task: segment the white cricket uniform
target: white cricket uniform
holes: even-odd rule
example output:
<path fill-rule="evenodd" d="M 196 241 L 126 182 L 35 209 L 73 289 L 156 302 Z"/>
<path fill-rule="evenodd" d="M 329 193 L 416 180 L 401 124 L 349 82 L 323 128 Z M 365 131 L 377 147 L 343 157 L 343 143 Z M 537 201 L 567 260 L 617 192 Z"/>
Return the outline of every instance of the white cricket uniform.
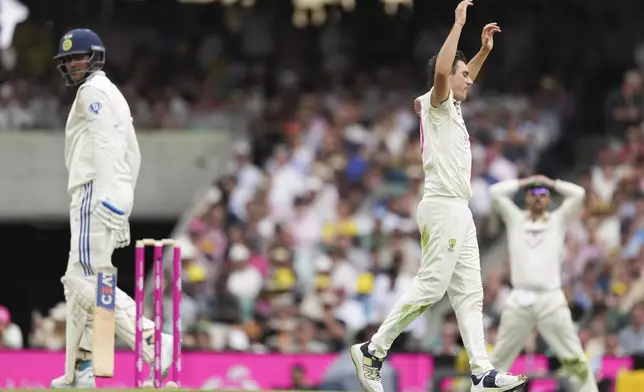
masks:
<path fill-rule="evenodd" d="M 129 105 L 119 90 L 106 76 L 103 71 L 93 72 L 79 88 L 66 123 L 65 160 L 69 175 L 68 184 L 68 192 L 71 198 L 70 215 L 71 241 L 67 275 L 82 274 L 86 276 L 93 275 L 98 267 L 111 265 L 111 258 L 114 248 L 114 238 L 110 230 L 90 215 L 98 197 L 106 197 L 129 215 L 133 206 L 133 195 L 139 172 L 141 159 Z"/>
<path fill-rule="evenodd" d="M 507 372 L 525 344 L 531 332 L 536 328 L 571 374 L 577 376 L 579 392 L 597 392 L 597 386 L 576 332 L 565 296 L 561 288 L 561 279 L 560 270 L 564 255 L 565 240 L 568 223 L 581 208 L 586 191 L 580 186 L 559 180 L 555 181 L 554 190 L 565 197 L 561 206 L 537 220 L 533 220 L 528 211 L 518 208 L 511 198 L 519 189 L 519 182 L 515 179 L 494 184 L 490 189 L 495 208 L 505 223 L 506 227 L 511 268 L 511 281 L 513 288 L 503 311 L 496 344 L 491 357 L 498 370 Z"/>
<path fill-rule="evenodd" d="M 370 347 L 378 357 L 384 356 L 395 339 L 405 327 L 432 305 L 439 301 L 447 292 L 457 317 L 460 330 L 470 361 L 470 367 L 473 374 L 481 374 L 492 368 L 485 346 L 482 312 L 483 291 L 480 270 L 479 251 L 475 225 L 468 203 L 471 196 L 470 180 L 472 159 L 468 132 L 462 116 L 460 103 L 455 101 L 451 91 L 447 100 L 435 108 L 430 102 L 431 91 L 417 99 L 421 103 L 420 124 L 421 151 L 425 175 L 424 195 L 418 206 L 417 222 L 421 235 L 422 255 L 421 266 L 411 288 L 400 298 L 392 311 L 373 338 Z"/>
<path fill-rule="evenodd" d="M 83 276 L 89 279 L 102 267 L 112 266 L 111 258 L 115 245 L 114 233 L 96 219 L 92 219 L 92 210 L 98 198 L 107 198 L 128 216 L 132 212 L 134 191 L 139 173 L 141 158 L 129 105 L 119 90 L 101 70 L 91 74 L 79 88 L 66 123 L 65 160 L 69 175 L 67 192 L 71 195 L 70 216 L 71 242 L 66 276 Z M 124 292 L 117 287 L 115 311 L 117 334 L 134 348 L 135 302 Z M 92 351 L 92 318 L 90 313 L 87 317 L 79 347 L 87 351 Z M 151 331 L 155 325 L 151 320 L 144 318 L 142 322 L 144 331 Z M 145 346 L 144 353 L 147 362 L 152 360 L 151 347 Z M 96 294 L 86 294 L 89 299 Z M 68 291 L 65 295 L 69 306 Z"/>

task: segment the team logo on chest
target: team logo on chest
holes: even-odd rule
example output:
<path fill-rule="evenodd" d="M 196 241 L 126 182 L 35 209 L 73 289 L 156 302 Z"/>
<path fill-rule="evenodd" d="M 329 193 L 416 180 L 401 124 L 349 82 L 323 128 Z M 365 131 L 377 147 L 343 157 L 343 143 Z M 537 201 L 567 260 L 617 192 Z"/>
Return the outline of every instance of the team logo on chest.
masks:
<path fill-rule="evenodd" d="M 538 245 L 544 241 L 545 237 L 545 230 L 541 229 L 526 229 L 524 233 L 528 246 L 533 247 L 537 246 Z"/>
<path fill-rule="evenodd" d="M 449 252 L 453 252 L 455 249 L 456 243 L 456 239 L 452 238 L 451 237 L 448 241 L 448 247 L 447 249 Z"/>

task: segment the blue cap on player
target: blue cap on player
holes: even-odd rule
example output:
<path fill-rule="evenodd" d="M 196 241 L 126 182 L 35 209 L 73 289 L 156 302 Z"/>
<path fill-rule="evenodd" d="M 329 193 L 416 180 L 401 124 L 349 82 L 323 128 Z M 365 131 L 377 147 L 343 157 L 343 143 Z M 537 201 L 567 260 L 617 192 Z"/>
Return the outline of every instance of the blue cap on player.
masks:
<path fill-rule="evenodd" d="M 81 82 L 92 72 L 102 69 L 105 63 L 105 48 L 99 36 L 94 32 L 88 29 L 74 29 L 64 34 L 59 43 L 57 53 L 53 60 L 59 61 L 57 67 L 66 81 L 68 85 L 75 85 Z M 68 64 L 73 60 L 78 60 L 80 56 L 87 56 L 87 68 L 71 70 Z"/>

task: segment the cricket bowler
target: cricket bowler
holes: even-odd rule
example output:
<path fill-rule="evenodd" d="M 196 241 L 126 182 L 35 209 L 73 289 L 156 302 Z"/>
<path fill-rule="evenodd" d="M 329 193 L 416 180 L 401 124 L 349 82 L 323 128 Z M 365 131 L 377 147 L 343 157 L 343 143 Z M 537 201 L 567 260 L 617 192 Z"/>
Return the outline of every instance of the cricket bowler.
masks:
<path fill-rule="evenodd" d="M 570 310 L 562 288 L 560 271 L 565 249 L 565 238 L 568 224 L 580 210 L 585 196 L 585 190 L 575 184 L 538 175 L 520 180 L 503 181 L 490 187 L 495 209 L 506 224 L 510 261 L 512 291 L 503 310 L 496 343 L 491 356 L 493 362 L 501 370 L 508 370 L 523 347 L 528 337 L 535 328 L 554 351 L 565 369 L 573 378 L 573 383 L 579 392 L 597 392 L 597 385 L 574 326 Z M 548 213 L 551 189 L 565 197 L 560 207 Z M 526 210 L 521 210 L 510 198 L 522 188 L 525 192 Z"/>
<path fill-rule="evenodd" d="M 375 335 L 368 342 L 352 346 L 350 352 L 362 386 L 367 392 L 382 392 L 380 369 L 393 342 L 406 327 L 447 293 L 457 318 L 460 331 L 469 359 L 473 391 L 513 391 L 521 387 L 528 380 L 523 376 L 497 372 L 488 358 L 485 341 L 482 312 L 483 292 L 476 229 L 468 203 L 471 196 L 470 180 L 472 160 L 469 137 L 461 111 L 461 105 L 493 46 L 493 35 L 501 30 L 494 22 L 483 27 L 481 50 L 469 63 L 457 48 L 462 29 L 466 21 L 466 12 L 473 2 L 465 0 L 459 3 L 455 12 L 455 22 L 438 55 L 429 61 L 429 80 L 434 83 L 430 91 L 415 101 L 415 108 L 421 119 L 420 124 L 421 151 L 425 175 L 424 194 L 418 206 L 417 222 L 421 235 L 422 256 L 421 265 L 412 285 L 398 301 Z"/>
<path fill-rule="evenodd" d="M 129 106 L 122 94 L 102 70 L 107 54 L 99 36 L 88 29 L 74 29 L 61 38 L 55 60 L 67 86 L 77 88 L 76 97 L 71 107 L 65 129 L 65 161 L 68 172 L 68 192 L 71 198 L 70 211 L 71 242 L 67 270 L 62 279 L 67 309 L 66 334 L 66 358 L 65 375 L 53 380 L 50 386 L 55 389 L 79 388 L 83 389 L 96 388 L 92 367 L 92 330 L 91 313 L 96 303 L 97 282 L 95 272 L 102 267 L 112 266 L 111 257 L 114 249 L 126 247 L 130 242 L 128 219 L 133 207 L 133 198 L 141 161 L 140 153 Z M 135 341 L 135 302 L 124 292 L 117 289 L 115 297 L 115 332 L 134 349 Z M 149 363 L 153 363 L 153 321 L 144 318 L 144 359 Z M 162 344 L 162 370 L 165 377 L 172 361 L 172 337 L 164 334 Z"/>

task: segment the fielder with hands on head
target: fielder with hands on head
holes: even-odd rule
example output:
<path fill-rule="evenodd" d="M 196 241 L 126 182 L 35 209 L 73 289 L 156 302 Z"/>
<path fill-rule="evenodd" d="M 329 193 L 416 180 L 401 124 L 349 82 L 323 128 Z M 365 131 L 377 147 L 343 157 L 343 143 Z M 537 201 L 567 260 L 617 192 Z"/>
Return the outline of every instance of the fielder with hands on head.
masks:
<path fill-rule="evenodd" d="M 479 252 L 474 221 L 468 205 L 471 194 L 470 182 L 472 161 L 469 137 L 461 112 L 461 102 L 466 99 L 468 91 L 493 47 L 493 35 L 501 30 L 494 22 L 483 27 L 481 50 L 469 63 L 457 48 L 462 28 L 465 24 L 467 9 L 472 5 L 472 1 L 461 1 L 456 9 L 454 25 L 439 53 L 429 61 L 429 79 L 433 86 L 430 91 L 415 101 L 416 111 L 421 118 L 420 124 L 421 152 L 425 174 L 424 195 L 418 206 L 417 224 L 421 233 L 422 258 L 420 268 L 409 290 L 400 297 L 393 309 L 370 341 L 352 346 L 350 352 L 361 384 L 367 392 L 383 392 L 380 369 L 393 342 L 409 324 L 442 298 L 447 293 L 458 320 L 459 327 L 469 359 L 473 391 L 514 391 L 526 383 L 526 377 L 497 372 L 488 358 L 485 341 L 482 312 L 483 292 L 481 277 Z"/>
<path fill-rule="evenodd" d="M 573 383 L 579 392 L 597 392 L 597 385 L 574 326 L 570 310 L 561 285 L 560 267 L 563 260 L 566 233 L 568 224 L 581 209 L 586 191 L 578 185 L 560 180 L 552 180 L 542 175 L 538 175 L 520 180 L 511 180 L 498 183 L 490 187 L 495 209 L 506 224 L 510 261 L 512 291 L 502 314 L 495 347 L 491 359 L 500 370 L 508 370 L 522 349 L 531 332 L 536 328 L 555 353 L 568 373 L 572 375 Z M 565 197 L 560 207 L 549 213 L 551 189 Z M 522 188 L 525 192 L 526 210 L 521 210 L 510 198 Z"/>
<path fill-rule="evenodd" d="M 133 207 L 134 191 L 139 173 L 141 157 L 129 106 L 122 94 L 102 70 L 106 54 L 101 39 L 92 30 L 76 29 L 67 33 L 61 38 L 55 59 L 58 63 L 58 68 L 69 87 L 77 88 L 76 97 L 71 107 L 65 129 L 65 161 L 68 172 L 68 192 L 71 198 L 70 209 L 71 238 L 68 265 L 65 275 L 61 278 L 67 307 L 65 375 L 53 380 L 50 386 L 55 389 L 78 388 L 96 388 L 92 367 L 92 312 L 96 302 L 96 270 L 112 265 L 111 258 L 114 249 L 128 246 L 130 242 L 128 219 Z M 135 325 L 135 302 L 118 288 L 115 297 L 115 332 L 134 349 Z M 144 359 L 149 363 L 153 362 L 153 336 L 154 322 L 144 318 Z M 172 337 L 164 334 L 162 344 L 162 370 L 165 377 L 172 361 Z"/>

